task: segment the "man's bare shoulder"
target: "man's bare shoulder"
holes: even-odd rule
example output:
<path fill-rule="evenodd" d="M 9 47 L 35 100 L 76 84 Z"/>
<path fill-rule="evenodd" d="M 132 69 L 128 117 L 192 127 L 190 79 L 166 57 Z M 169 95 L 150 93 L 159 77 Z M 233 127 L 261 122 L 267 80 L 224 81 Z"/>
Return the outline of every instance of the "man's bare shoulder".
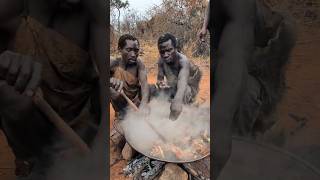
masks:
<path fill-rule="evenodd" d="M 120 60 L 119 59 L 111 58 L 110 59 L 110 67 L 111 69 L 119 65 Z"/>
<path fill-rule="evenodd" d="M 179 53 L 178 52 L 180 65 L 187 65 L 185 64 L 189 65 L 190 64 L 190 60 L 186 57 L 188 56 L 183 55 L 185 54 Z"/>

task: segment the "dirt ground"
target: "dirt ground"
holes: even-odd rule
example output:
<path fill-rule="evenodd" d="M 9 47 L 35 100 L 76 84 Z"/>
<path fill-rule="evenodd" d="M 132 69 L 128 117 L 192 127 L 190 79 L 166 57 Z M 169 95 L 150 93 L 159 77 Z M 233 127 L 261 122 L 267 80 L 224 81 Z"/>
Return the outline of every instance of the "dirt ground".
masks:
<path fill-rule="evenodd" d="M 287 79 L 287 91 L 274 116 L 279 122 L 275 128 L 271 131 L 275 135 L 272 140 L 280 146 L 301 156 L 320 168 L 320 130 L 320 95 L 318 94 L 320 87 L 320 63 L 319 59 L 320 55 L 320 28 L 301 27 L 299 31 L 297 44 L 292 54 L 291 62 L 288 66 L 286 75 Z M 9 148 L 2 132 L 0 130 L 0 180 L 15 180 L 13 173 L 14 168 L 12 151 Z M 207 61 L 196 59 L 195 62 L 199 64 L 204 73 L 201 83 L 198 101 L 203 102 L 210 98 L 210 87 L 209 66 Z M 142 56 L 149 71 L 149 83 L 155 82 L 156 73 L 155 56 L 155 50 L 146 46 Z M 111 179 L 125 179 L 121 173 L 122 169 L 126 163 L 122 161 L 111 168 Z M 111 108 L 112 116 L 113 118 L 113 113 Z"/>

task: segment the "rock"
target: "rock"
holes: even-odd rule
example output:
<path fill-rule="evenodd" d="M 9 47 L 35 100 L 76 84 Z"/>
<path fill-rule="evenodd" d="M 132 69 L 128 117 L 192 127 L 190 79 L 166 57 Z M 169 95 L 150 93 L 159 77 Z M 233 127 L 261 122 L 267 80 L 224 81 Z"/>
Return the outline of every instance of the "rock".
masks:
<path fill-rule="evenodd" d="M 158 180 L 188 180 L 188 174 L 181 168 L 177 165 L 172 163 L 169 163 L 165 165 L 165 167 Z"/>
<path fill-rule="evenodd" d="M 122 155 L 123 159 L 127 160 L 131 160 L 132 158 L 136 153 L 136 152 L 127 142 L 122 150 Z"/>
<path fill-rule="evenodd" d="M 190 174 L 198 179 L 210 180 L 210 156 L 208 156 L 200 160 L 193 162 L 187 163 L 183 163 L 182 165 L 186 171 L 186 172 L 190 173 Z"/>

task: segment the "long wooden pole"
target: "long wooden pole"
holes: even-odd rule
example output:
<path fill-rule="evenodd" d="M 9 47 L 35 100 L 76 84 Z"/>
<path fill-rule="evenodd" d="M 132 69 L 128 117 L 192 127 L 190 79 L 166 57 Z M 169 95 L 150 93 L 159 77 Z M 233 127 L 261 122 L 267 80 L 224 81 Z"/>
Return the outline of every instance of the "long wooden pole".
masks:
<path fill-rule="evenodd" d="M 166 138 L 159 132 L 157 130 L 148 120 L 144 119 L 145 121 L 148 125 L 160 138 L 163 142 L 167 142 Z M 120 94 L 125 98 L 131 108 L 132 107 L 135 111 L 139 111 L 139 109 L 126 95 L 122 90 Z"/>
<path fill-rule="evenodd" d="M 64 138 L 74 145 L 76 147 L 82 152 L 86 154 L 90 153 L 91 150 L 88 146 L 81 138 L 59 115 L 47 102 L 46 100 L 42 98 L 41 94 L 38 90 L 33 97 L 33 101 L 35 104 L 47 117 L 55 126 L 60 132 Z"/>

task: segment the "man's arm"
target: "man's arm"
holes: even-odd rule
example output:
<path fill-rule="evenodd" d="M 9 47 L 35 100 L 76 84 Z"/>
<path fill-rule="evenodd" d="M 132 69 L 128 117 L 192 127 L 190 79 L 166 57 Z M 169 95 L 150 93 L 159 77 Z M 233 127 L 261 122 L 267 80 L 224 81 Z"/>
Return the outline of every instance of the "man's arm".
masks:
<path fill-rule="evenodd" d="M 138 76 L 141 87 L 141 91 L 142 97 L 140 106 L 142 107 L 147 104 L 149 97 L 149 87 L 147 79 L 147 71 L 144 64 L 140 61 L 142 60 L 138 60 Z"/>
<path fill-rule="evenodd" d="M 110 79 L 109 77 L 110 81 L 110 87 L 109 85 L 110 94 L 110 98 L 113 100 L 117 100 L 117 98 L 119 98 L 121 92 L 123 87 L 123 81 L 119 80 L 120 79 L 113 78 L 114 68 L 119 65 L 119 61 L 118 60 L 114 60 L 110 59 Z"/>
<path fill-rule="evenodd" d="M 181 68 L 178 76 L 177 91 L 174 98 L 170 108 L 171 110 L 170 117 L 168 117 L 172 120 L 173 120 L 177 119 L 180 114 L 182 110 L 182 106 L 184 95 L 186 89 L 189 76 L 190 72 L 190 64 L 188 60 L 184 57 L 179 56 L 181 57 L 180 62 Z"/>
<path fill-rule="evenodd" d="M 157 83 L 156 83 L 159 88 L 163 88 L 167 87 L 166 83 L 164 81 L 164 75 L 165 77 L 163 66 L 163 60 L 160 58 L 158 61 L 158 70 L 157 79 Z"/>
<path fill-rule="evenodd" d="M 210 2 L 209 0 L 205 14 L 204 22 L 203 25 L 203 29 L 208 29 L 210 14 Z"/>
<path fill-rule="evenodd" d="M 202 41 L 204 41 L 204 37 L 206 36 L 208 28 L 210 15 L 210 2 L 209 0 L 208 5 L 206 9 L 205 15 L 202 28 L 201 29 L 198 34 L 199 39 Z"/>
<path fill-rule="evenodd" d="M 163 81 L 164 79 L 164 75 L 163 64 L 161 63 L 163 63 L 161 59 L 161 57 L 158 61 L 158 68 L 157 81 Z"/>
<path fill-rule="evenodd" d="M 41 79 L 41 65 L 38 63 L 33 61 L 31 57 L 18 54 L 10 51 L 10 45 L 14 39 L 16 31 L 21 22 L 21 14 L 23 11 L 23 1 L 19 0 L 1 0 L 0 3 L 0 79 L 1 83 L 0 90 L 0 109 L 1 115 L 13 121 L 10 122 L 17 122 L 21 124 L 28 117 L 32 117 L 38 113 L 34 108 L 31 97 L 38 86 Z M 22 93 L 28 95 L 28 96 L 21 95 Z"/>
<path fill-rule="evenodd" d="M 190 72 L 190 64 L 188 60 L 183 57 L 182 58 L 180 61 L 181 67 L 178 77 L 177 90 L 176 94 L 174 98 L 174 101 L 178 103 L 182 103 L 184 94 L 186 89 L 189 76 Z"/>

